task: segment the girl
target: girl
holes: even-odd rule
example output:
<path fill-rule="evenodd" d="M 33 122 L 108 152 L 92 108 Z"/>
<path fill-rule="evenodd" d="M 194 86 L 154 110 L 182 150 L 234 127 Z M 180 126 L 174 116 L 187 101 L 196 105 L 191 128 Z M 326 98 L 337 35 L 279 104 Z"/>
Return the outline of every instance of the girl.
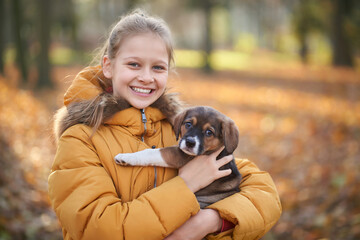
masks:
<path fill-rule="evenodd" d="M 201 239 L 205 236 L 209 239 L 257 239 L 264 235 L 277 221 L 281 213 L 281 207 L 276 189 L 272 180 L 268 173 L 261 171 L 252 163 L 247 160 L 237 160 L 237 165 L 243 177 L 241 192 L 218 202 L 201 211 L 193 193 L 217 179 L 230 174 L 229 170 L 220 171 L 220 167 L 230 161 L 232 157 L 228 156 L 216 161 L 217 152 L 209 156 L 199 156 L 178 170 L 158 167 L 123 167 L 115 164 L 114 157 L 119 153 L 134 152 L 149 148 L 158 148 L 177 144 L 171 125 L 172 118 L 181 108 L 180 102 L 165 92 L 168 75 L 173 59 L 173 49 L 169 29 L 161 19 L 150 17 L 139 11 L 135 11 L 121 19 L 113 28 L 104 49 L 101 65 L 86 68 L 77 75 L 64 97 L 65 107 L 57 114 L 55 126 L 58 138 L 58 147 L 49 180 L 49 194 L 52 205 L 61 223 L 64 239 L 128 239 L 132 240 L 147 239 Z"/>

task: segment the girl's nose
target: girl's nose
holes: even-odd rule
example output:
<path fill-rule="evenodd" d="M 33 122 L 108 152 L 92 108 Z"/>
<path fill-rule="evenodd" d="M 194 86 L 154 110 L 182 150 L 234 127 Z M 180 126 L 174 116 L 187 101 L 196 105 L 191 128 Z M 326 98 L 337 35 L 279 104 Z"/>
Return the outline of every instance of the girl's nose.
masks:
<path fill-rule="evenodd" d="M 139 74 L 138 78 L 140 82 L 141 81 L 145 83 L 150 83 L 154 82 L 155 79 L 154 78 L 151 73 L 151 71 L 147 69 L 143 69 L 143 71 Z"/>

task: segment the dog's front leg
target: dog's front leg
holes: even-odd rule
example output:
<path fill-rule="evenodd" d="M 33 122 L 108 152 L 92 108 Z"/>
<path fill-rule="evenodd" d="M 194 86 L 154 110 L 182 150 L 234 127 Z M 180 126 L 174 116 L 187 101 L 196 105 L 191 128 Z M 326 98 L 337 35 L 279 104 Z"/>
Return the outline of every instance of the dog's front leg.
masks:
<path fill-rule="evenodd" d="M 176 146 L 167 147 L 158 149 L 148 149 L 141 151 L 133 153 L 129 153 L 119 154 L 115 156 L 115 160 L 117 164 L 121 165 L 140 166 L 155 166 L 175 168 L 179 168 L 184 165 L 193 158 L 193 156 L 189 156 L 182 151 Z"/>
<path fill-rule="evenodd" d="M 169 167 L 169 166 L 163 158 L 160 152 L 162 150 L 158 149 L 147 149 L 145 150 L 133 153 L 124 153 L 116 155 L 115 158 L 116 163 L 120 165 L 141 166 L 154 166 Z"/>

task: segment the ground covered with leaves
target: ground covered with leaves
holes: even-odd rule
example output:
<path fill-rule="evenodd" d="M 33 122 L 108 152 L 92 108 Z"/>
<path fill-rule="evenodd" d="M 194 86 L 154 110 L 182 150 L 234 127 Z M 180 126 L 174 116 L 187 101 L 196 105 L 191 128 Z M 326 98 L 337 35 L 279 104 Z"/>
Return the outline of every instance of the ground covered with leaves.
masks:
<path fill-rule="evenodd" d="M 178 91 L 182 99 L 193 105 L 210 105 L 231 117 L 240 129 L 240 142 L 235 156 L 252 160 L 262 169 L 270 172 L 278 188 L 283 207 L 283 213 L 280 221 L 263 239 L 360 239 L 360 233 L 360 100 L 360 78 L 358 73 L 352 70 L 326 68 L 314 69 L 299 66 L 294 68 L 260 69 L 238 72 L 218 72 L 208 75 L 195 70 L 178 70 L 178 74 L 172 76 L 170 81 L 171 91 Z M 60 105 L 64 87 L 79 69 L 57 69 L 55 73 L 61 87 L 55 91 L 35 95 L 29 91 L 19 90 L 8 85 L 5 79 L 0 80 L 0 239 L 62 239 L 58 223 L 47 198 L 47 179 L 56 148 L 51 136 L 51 121 L 55 108 Z"/>
<path fill-rule="evenodd" d="M 49 207 L 49 203 L 47 193 L 47 178 L 55 150 L 51 135 L 51 114 L 49 110 L 28 91 L 18 89 L 11 87 L 7 84 L 5 79 L 0 78 L 0 195 L 0 239 L 60 239 L 61 235 L 54 213 Z"/>

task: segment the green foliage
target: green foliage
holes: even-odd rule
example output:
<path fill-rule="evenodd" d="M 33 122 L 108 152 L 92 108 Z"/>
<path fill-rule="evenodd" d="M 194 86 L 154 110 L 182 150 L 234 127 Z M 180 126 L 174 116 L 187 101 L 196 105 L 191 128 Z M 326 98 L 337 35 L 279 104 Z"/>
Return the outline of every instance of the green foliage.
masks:
<path fill-rule="evenodd" d="M 256 39 L 254 36 L 254 35 L 247 33 L 243 33 L 238 35 L 234 48 L 236 51 L 240 51 L 242 52 L 251 54 L 252 53 L 258 48 L 258 44 Z"/>
<path fill-rule="evenodd" d="M 204 57 L 205 53 L 204 53 L 200 51 L 191 50 L 187 50 L 177 49 L 179 50 L 175 50 L 175 62 L 177 67 L 190 68 L 201 68 L 205 66 Z"/>
<path fill-rule="evenodd" d="M 223 7 L 216 7 L 212 9 L 212 16 L 211 23 L 212 31 L 212 35 L 211 37 L 214 44 L 215 45 L 222 46 L 226 44 L 229 38 L 230 34 L 230 28 L 231 24 L 229 21 L 229 10 Z"/>

